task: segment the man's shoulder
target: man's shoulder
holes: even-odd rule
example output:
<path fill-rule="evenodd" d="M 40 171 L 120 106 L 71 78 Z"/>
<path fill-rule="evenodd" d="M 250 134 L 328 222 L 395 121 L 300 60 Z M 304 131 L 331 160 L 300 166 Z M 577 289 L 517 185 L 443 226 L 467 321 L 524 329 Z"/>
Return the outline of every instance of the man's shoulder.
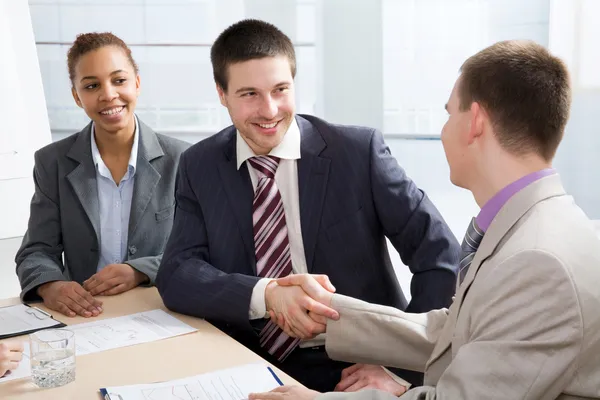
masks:
<path fill-rule="evenodd" d="M 512 228 L 501 243 L 498 253 L 503 254 L 503 258 L 524 252 L 528 252 L 555 259 L 558 263 L 568 269 L 570 275 L 575 274 L 582 268 L 589 268 L 589 265 L 600 265 L 600 241 L 591 222 L 580 208 L 576 205 L 571 196 L 563 195 L 543 200 L 537 203 L 526 212 Z M 600 270 L 597 271 L 600 279 Z"/>
<path fill-rule="evenodd" d="M 335 140 L 353 142 L 359 142 L 370 141 L 373 134 L 378 131 L 374 128 L 358 125 L 349 125 L 332 123 L 315 116 L 303 114 L 298 114 L 298 121 L 301 129 L 306 126 L 311 125 L 318 130 L 325 140 Z"/>
<path fill-rule="evenodd" d="M 235 140 L 235 130 L 234 126 L 228 126 L 222 130 L 192 145 L 186 150 L 186 154 L 195 156 L 200 154 L 207 155 L 213 154 L 217 150 L 222 152 L 226 150 L 227 146 L 233 144 L 229 141 Z"/>

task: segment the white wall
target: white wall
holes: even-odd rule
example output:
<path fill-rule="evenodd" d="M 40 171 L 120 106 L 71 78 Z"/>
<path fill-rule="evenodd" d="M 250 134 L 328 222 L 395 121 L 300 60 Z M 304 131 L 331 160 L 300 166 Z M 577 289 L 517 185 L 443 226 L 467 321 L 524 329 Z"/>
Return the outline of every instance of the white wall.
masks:
<path fill-rule="evenodd" d="M 0 169 L 0 262 L 0 298 L 15 296 L 19 294 L 19 286 L 16 278 L 13 259 L 20 242 L 20 237 L 25 232 L 29 215 L 29 205 L 33 191 L 32 171 L 34 150 L 49 143 L 51 139 L 36 49 L 27 2 L 23 0 L 0 0 Z"/>
<path fill-rule="evenodd" d="M 29 204 L 33 191 L 32 171 L 33 165 L 33 152 L 51 141 L 46 108 L 35 44 L 27 2 L 23 0 L 0 0 L 0 94 L 0 157 L 0 208 L 3 212 L 0 228 L 0 239 L 22 235 L 26 227 L 29 214 Z"/>

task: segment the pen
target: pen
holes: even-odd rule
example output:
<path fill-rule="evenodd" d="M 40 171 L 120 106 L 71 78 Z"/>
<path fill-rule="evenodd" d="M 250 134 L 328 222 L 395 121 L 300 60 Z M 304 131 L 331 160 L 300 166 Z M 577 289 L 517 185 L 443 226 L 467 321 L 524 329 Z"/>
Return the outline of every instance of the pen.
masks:
<path fill-rule="evenodd" d="M 41 313 L 44 315 L 45 315 L 50 318 L 51 318 L 51 314 L 50 314 L 39 308 L 34 306 L 35 307 L 30 307 Z"/>

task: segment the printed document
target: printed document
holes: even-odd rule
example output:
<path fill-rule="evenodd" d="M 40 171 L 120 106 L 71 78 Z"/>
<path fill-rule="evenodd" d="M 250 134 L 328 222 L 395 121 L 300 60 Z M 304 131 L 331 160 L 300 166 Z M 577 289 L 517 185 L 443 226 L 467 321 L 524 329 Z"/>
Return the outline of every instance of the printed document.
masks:
<path fill-rule="evenodd" d="M 106 400 L 240 400 L 247 399 L 250 393 L 257 392 L 267 392 L 282 384 L 271 368 L 264 364 L 250 364 L 213 372 L 182 379 L 159 383 L 114 387 L 110 387 L 99 390 Z"/>
<path fill-rule="evenodd" d="M 123 347 L 160 340 L 197 331 L 198 330 L 182 322 L 162 310 L 160 309 L 114 318 L 73 325 L 67 328 L 75 333 L 76 356 L 80 356 L 106 350 Z"/>

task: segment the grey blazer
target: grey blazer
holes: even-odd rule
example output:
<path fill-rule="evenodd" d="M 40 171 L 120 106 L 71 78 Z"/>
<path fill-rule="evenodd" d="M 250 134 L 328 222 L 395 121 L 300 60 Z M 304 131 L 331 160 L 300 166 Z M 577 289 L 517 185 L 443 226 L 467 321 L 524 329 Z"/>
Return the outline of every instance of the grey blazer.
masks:
<path fill-rule="evenodd" d="M 96 272 L 99 256 L 99 203 L 97 189 L 96 172 L 91 153 L 91 123 L 80 132 L 36 151 L 34 173 L 35 192 L 32 198 L 28 228 L 16 257 L 16 271 L 22 288 L 21 299 L 25 301 L 39 300 L 36 290 L 40 285 L 51 281 L 70 280 L 81 283 Z M 128 250 L 125 262 L 148 276 L 152 285 L 172 226 L 174 208 L 174 185 L 180 154 L 190 146 L 185 142 L 158 134 L 139 120 L 139 147 L 128 233 Z"/>
<path fill-rule="evenodd" d="M 391 365 L 425 372 L 424 386 L 408 391 L 401 399 L 427 400 L 454 399 L 474 400 L 485 399 L 562 400 L 573 399 L 600 399 L 600 243 L 592 225 L 583 212 L 565 192 L 557 174 L 540 179 L 516 194 L 505 204 L 488 229 L 451 307 L 422 314 L 409 314 L 393 308 L 378 306 L 335 294 L 331 305 L 340 311 L 341 320 L 327 324 L 327 351 L 332 358 L 358 362 Z M 392 394 L 376 391 L 322 395 L 318 399 L 393 399 Z"/>

